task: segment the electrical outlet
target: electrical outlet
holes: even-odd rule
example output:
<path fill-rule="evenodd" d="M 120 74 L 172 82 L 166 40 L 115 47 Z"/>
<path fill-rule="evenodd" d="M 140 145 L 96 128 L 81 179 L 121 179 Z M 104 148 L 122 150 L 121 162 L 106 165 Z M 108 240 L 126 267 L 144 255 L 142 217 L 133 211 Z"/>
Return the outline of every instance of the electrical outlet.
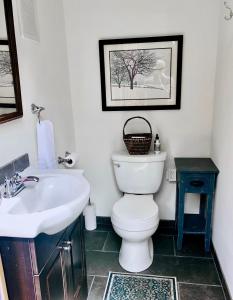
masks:
<path fill-rule="evenodd" d="M 171 182 L 176 182 L 176 169 L 175 168 L 171 168 L 169 169 L 168 170 L 168 181 Z"/>

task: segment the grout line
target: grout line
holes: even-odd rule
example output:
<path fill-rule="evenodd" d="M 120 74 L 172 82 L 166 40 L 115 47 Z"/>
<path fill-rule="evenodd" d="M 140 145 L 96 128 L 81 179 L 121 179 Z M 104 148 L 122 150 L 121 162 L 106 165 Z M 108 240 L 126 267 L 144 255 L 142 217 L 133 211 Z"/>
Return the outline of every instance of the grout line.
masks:
<path fill-rule="evenodd" d="M 177 294 L 178 299 L 181 299 L 180 294 L 181 296 L 180 289 L 180 285 L 178 281 L 177 282 L 177 286 L 178 296 Z"/>
<path fill-rule="evenodd" d="M 194 283 L 188 282 L 178 281 L 179 284 L 189 285 L 204 286 L 217 287 L 222 288 L 222 286 L 220 285 L 212 284 L 198 283 Z"/>
<path fill-rule="evenodd" d="M 194 259 L 209 260 L 213 260 L 213 258 L 209 257 L 195 256 L 191 256 L 185 255 L 187 256 L 183 255 L 184 256 L 180 255 L 172 255 L 158 254 L 154 253 L 154 256 L 167 256 L 175 258 L 182 258 L 186 259 L 190 258 Z"/>
<path fill-rule="evenodd" d="M 175 237 L 175 235 L 173 234 L 157 233 L 157 236 L 169 237 L 173 236 L 171 237 Z M 152 236 L 156 236 L 156 232 L 155 234 Z"/>
<path fill-rule="evenodd" d="M 110 251 L 96 250 L 89 250 L 87 249 L 84 251 L 89 252 L 95 252 L 108 253 L 119 253 L 119 251 Z"/>
<path fill-rule="evenodd" d="M 179 281 L 177 280 L 178 287 L 180 284 L 187 285 L 204 286 L 215 287 L 222 288 L 222 286 L 221 285 L 213 284 L 198 283 L 188 282 Z M 94 274 L 96 275 L 90 274 L 86 275 L 89 276 L 93 276 L 93 278 L 88 295 L 89 295 L 93 285 L 94 281 L 96 277 L 106 278 L 109 276 L 107 275 L 102 275 Z M 140 272 L 136 272 L 132 273 L 126 273 L 129 274 L 134 275 L 134 274 L 143 276 L 144 274 Z M 162 275 L 158 275 L 150 274 L 152 276 L 160 276 Z M 170 276 L 166 276 L 164 277 L 168 277 Z M 113 270 L 112 272 L 114 272 Z M 225 297 L 225 294 L 224 295 Z"/>
<path fill-rule="evenodd" d="M 107 232 L 107 233 L 113 230 L 100 230 L 96 229 L 92 232 L 104 232 L 102 233 Z"/>
<path fill-rule="evenodd" d="M 105 278 L 109 276 L 107 275 L 102 275 L 94 274 L 96 275 L 92 274 L 88 274 L 87 276 L 94 276 L 95 278 L 98 277 Z"/>
<path fill-rule="evenodd" d="M 105 241 L 103 245 L 102 250 L 104 253 L 104 250 L 107 240 L 109 236 L 109 231 L 106 236 Z"/>
<path fill-rule="evenodd" d="M 95 275 L 94 275 L 88 292 L 88 298 L 90 294 L 92 289 L 93 284 L 95 279 Z M 89 275 L 87 276 L 91 276 L 93 275 Z"/>
<path fill-rule="evenodd" d="M 171 254 L 157 254 L 155 251 L 154 256 L 170 257 L 177 258 L 182 258 L 186 259 L 190 258 L 195 259 L 209 260 L 213 260 L 213 258 L 211 257 L 192 256 L 186 255 L 187 256 L 183 255 L 179 255 L 175 254 L 177 255 Z M 95 250 L 87 249 L 84 251 L 89 252 L 93 252 L 110 253 L 118 253 L 121 251 L 105 250 Z"/>
<path fill-rule="evenodd" d="M 202 259 L 209 260 L 213 260 L 213 258 L 211 257 L 195 256 L 183 255 L 177 255 L 176 253 L 175 257 L 180 258 L 187 258 Z"/>

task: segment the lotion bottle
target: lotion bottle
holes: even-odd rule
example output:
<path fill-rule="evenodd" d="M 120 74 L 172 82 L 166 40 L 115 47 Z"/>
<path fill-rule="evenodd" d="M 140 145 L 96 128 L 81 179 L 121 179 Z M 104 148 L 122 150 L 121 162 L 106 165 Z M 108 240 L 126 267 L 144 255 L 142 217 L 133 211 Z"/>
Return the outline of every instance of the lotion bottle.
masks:
<path fill-rule="evenodd" d="M 161 145 L 160 141 L 159 136 L 157 133 L 154 141 L 154 150 L 155 154 L 159 154 L 161 150 Z"/>

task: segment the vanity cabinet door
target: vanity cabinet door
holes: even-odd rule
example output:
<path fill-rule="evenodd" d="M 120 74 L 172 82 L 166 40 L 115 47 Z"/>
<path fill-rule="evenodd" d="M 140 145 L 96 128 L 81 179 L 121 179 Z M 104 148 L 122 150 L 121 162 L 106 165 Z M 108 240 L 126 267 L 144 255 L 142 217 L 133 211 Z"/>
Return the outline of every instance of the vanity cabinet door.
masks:
<path fill-rule="evenodd" d="M 84 225 L 83 216 L 80 216 L 72 230 L 69 236 L 69 240 L 71 245 L 72 245 L 71 255 L 72 265 L 73 287 L 73 298 L 76 300 L 86 300 L 87 298 L 87 287 L 86 266 L 85 255 L 84 232 Z"/>
<path fill-rule="evenodd" d="M 40 277 L 40 282 L 41 296 L 42 300 L 68 300 L 73 299 L 70 292 L 72 287 L 72 275 L 70 271 L 71 269 L 71 265 L 70 246 L 62 243 L 58 246 L 58 250 L 53 254 L 48 263 L 47 263 L 39 277 Z"/>

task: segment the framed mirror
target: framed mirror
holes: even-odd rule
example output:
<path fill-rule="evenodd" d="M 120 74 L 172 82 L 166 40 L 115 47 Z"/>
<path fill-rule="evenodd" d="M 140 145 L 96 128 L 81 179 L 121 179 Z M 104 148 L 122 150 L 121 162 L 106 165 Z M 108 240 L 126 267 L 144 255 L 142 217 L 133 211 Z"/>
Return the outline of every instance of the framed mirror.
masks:
<path fill-rule="evenodd" d="M 4 123 L 11 120 L 22 117 L 23 115 L 21 95 L 20 85 L 18 64 L 16 44 L 15 35 L 12 4 L 11 0 L 0 0 L 0 123 Z"/>

